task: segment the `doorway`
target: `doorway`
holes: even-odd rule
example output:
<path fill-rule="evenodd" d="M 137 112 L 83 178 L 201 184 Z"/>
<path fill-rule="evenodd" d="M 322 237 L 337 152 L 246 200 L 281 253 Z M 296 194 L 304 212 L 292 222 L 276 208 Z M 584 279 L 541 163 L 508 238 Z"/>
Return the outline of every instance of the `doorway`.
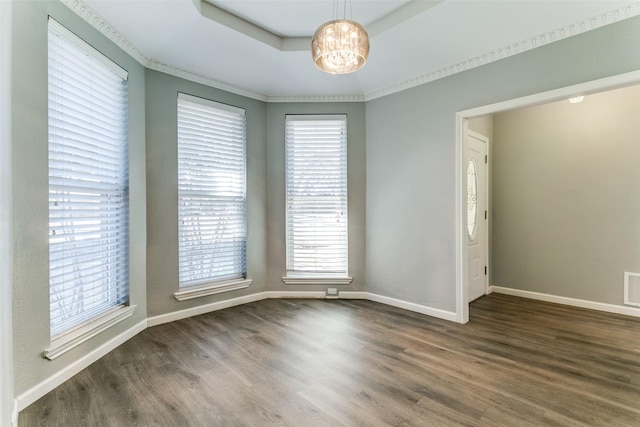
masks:
<path fill-rule="evenodd" d="M 456 227 L 456 318 L 459 323 L 467 323 L 469 319 L 469 303 L 472 299 L 469 290 L 469 276 L 470 272 L 468 227 L 467 218 L 468 214 L 467 193 L 467 152 L 466 148 L 467 120 L 477 117 L 489 115 L 515 109 L 543 104 L 582 95 L 586 95 L 607 90 L 619 88 L 640 83 L 640 71 L 632 72 L 566 87 L 519 98 L 462 111 L 456 113 L 456 177 L 455 197 L 456 209 L 455 213 Z M 487 280 L 487 290 L 491 291 L 491 282 Z M 489 280 L 491 269 L 488 264 L 487 278 Z"/>

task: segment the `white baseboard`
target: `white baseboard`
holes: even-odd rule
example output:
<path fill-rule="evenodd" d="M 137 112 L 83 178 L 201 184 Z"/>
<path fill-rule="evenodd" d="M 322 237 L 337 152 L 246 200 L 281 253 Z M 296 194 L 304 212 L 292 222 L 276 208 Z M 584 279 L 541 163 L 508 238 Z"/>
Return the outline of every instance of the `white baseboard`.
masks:
<path fill-rule="evenodd" d="M 410 311 L 454 322 L 458 321 L 457 315 L 456 313 L 410 302 L 367 292 L 367 300 L 376 302 L 396 307 Z"/>
<path fill-rule="evenodd" d="M 327 294 L 323 291 L 267 291 L 204 305 L 148 318 L 147 323 L 149 327 L 219 310 L 266 299 L 290 298 L 309 299 L 325 299 Z M 373 301 L 442 319 L 457 322 L 457 317 L 456 313 L 413 303 L 380 295 L 362 291 L 339 291 L 339 299 L 360 299 Z"/>
<path fill-rule="evenodd" d="M 103 356 L 146 328 L 202 314 L 266 299 L 304 298 L 313 299 L 323 299 L 327 297 L 325 291 L 266 291 L 199 306 L 148 318 L 79 359 L 39 384 L 33 387 L 16 398 L 15 403 L 15 420 L 14 427 L 17 425 L 17 413 L 22 410 Z M 338 294 L 340 299 L 353 299 L 368 300 L 455 322 L 457 318 L 455 313 L 363 291 L 342 291 Z"/>
<path fill-rule="evenodd" d="M 457 313 L 409 302 L 364 291 L 340 291 L 339 296 L 342 299 L 359 299 L 372 301 L 418 313 L 454 322 L 458 322 Z"/>
<path fill-rule="evenodd" d="M 606 312 L 631 316 L 636 317 L 640 317 L 640 308 L 629 307 L 585 300 L 559 296 L 511 288 L 496 286 L 491 286 L 490 291 L 497 293 L 554 303 L 601 311 Z"/>
<path fill-rule="evenodd" d="M 110 340 L 94 350 L 88 353 L 42 382 L 21 394 L 16 398 L 17 412 L 22 410 L 84 369 L 137 334 L 143 331 L 147 326 L 147 320 L 143 320 L 126 331 Z"/>
<path fill-rule="evenodd" d="M 199 306 L 178 311 L 151 317 L 147 319 L 148 328 L 154 326 L 187 318 L 236 306 L 266 299 L 279 298 L 298 298 L 319 299 L 327 297 L 325 291 L 266 291 L 221 301 Z"/>
<path fill-rule="evenodd" d="M 147 325 L 150 327 L 183 319 L 207 313 L 257 301 L 268 298 L 267 292 L 262 292 L 260 293 L 252 294 L 207 304 L 165 314 L 155 316 L 147 318 Z"/>

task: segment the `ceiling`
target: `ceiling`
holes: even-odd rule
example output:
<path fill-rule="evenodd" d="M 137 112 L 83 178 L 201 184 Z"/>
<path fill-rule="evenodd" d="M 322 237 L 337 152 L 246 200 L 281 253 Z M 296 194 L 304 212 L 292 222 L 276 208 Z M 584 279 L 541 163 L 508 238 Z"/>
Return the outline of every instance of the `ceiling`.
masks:
<path fill-rule="evenodd" d="M 316 69 L 310 56 L 310 39 L 318 25 L 335 17 L 333 0 L 125 0 L 61 0 L 116 42 L 146 66 L 261 100 L 367 100 L 442 77 L 576 34 L 640 14 L 640 1 L 602 0 L 352 0 L 351 16 L 366 27 L 371 37 L 371 50 L 368 62 L 363 69 L 349 75 L 329 75 Z M 344 1 L 340 0 L 338 18 L 342 18 Z"/>

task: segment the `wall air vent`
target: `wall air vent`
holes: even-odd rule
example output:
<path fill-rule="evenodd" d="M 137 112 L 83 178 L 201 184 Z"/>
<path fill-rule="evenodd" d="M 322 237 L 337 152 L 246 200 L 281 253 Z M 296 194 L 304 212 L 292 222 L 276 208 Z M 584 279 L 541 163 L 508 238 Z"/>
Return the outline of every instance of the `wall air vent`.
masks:
<path fill-rule="evenodd" d="M 631 305 L 640 307 L 640 273 L 624 272 L 624 305 Z"/>

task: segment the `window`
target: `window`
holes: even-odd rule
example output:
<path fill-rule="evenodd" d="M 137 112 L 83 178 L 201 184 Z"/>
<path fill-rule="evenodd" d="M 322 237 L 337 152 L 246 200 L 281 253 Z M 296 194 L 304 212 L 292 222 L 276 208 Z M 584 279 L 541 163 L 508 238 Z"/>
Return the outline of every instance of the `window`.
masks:
<path fill-rule="evenodd" d="M 286 259 L 287 277 L 303 276 L 346 277 L 348 272 L 347 157 L 346 116 L 286 116 Z M 285 283 L 294 283 L 285 279 Z"/>
<path fill-rule="evenodd" d="M 127 304 L 129 300 L 128 223 L 128 92 L 126 72 L 50 18 L 48 38 L 48 103 L 49 213 L 50 331 L 52 340 L 93 320 Z"/>
<path fill-rule="evenodd" d="M 222 284 L 246 279 L 246 123 L 244 110 L 183 94 L 178 94 L 178 154 L 179 288 L 215 283 Z"/>

